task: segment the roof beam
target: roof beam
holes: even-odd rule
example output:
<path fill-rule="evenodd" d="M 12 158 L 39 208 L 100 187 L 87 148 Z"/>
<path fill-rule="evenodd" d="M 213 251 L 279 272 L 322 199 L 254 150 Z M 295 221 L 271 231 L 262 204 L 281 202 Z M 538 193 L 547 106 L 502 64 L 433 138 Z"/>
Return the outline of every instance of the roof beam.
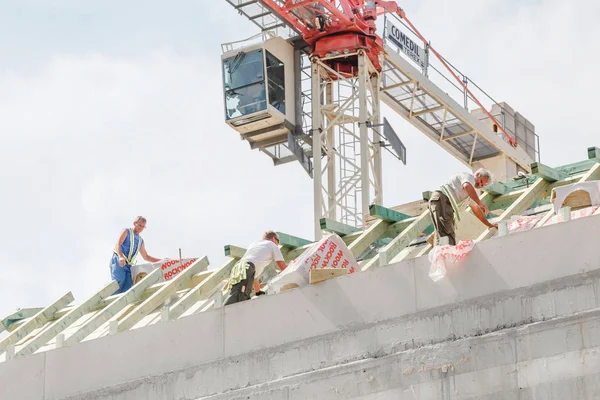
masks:
<path fill-rule="evenodd" d="M 0 343 L 0 354 L 4 352 L 9 345 L 13 345 L 17 343 L 27 335 L 36 329 L 39 328 L 51 320 L 56 312 L 70 303 L 74 300 L 72 293 L 68 292 L 50 305 L 39 312 L 22 325 L 3 340 Z"/>
<path fill-rule="evenodd" d="M 337 221 L 325 218 L 320 218 L 320 226 L 322 230 L 335 233 L 342 237 L 346 235 L 360 231 L 358 228 L 348 225 L 342 223 Z"/>
<path fill-rule="evenodd" d="M 387 264 L 408 245 L 422 232 L 430 226 L 432 222 L 429 210 L 425 210 L 420 216 L 414 218 L 412 223 L 388 244 L 382 248 L 378 255 L 369 260 L 363 267 L 363 271 L 374 266 L 382 266 Z"/>
<path fill-rule="evenodd" d="M 69 312 L 38 334 L 19 351 L 15 354 L 18 356 L 30 355 L 46 344 L 53 338 L 75 322 L 94 307 L 103 299 L 111 295 L 120 288 L 117 282 L 113 280 L 108 284 L 84 302 L 76 306 Z"/>
<path fill-rule="evenodd" d="M 126 292 L 118 295 L 118 297 L 103 309 L 98 311 L 93 317 L 85 322 L 69 337 L 64 342 L 64 346 L 71 346 L 83 340 L 116 315 L 127 306 L 138 300 L 149 287 L 160 280 L 163 271 L 159 268 L 151 272 Z"/>
<path fill-rule="evenodd" d="M 386 232 L 387 228 L 390 224 L 390 222 L 381 219 L 375 221 L 372 225 L 361 233 L 360 236 L 353 241 L 348 248 L 355 258 L 363 253 L 369 246 Z"/>
<path fill-rule="evenodd" d="M 173 305 L 169 308 L 168 315 L 169 319 L 175 319 L 182 315 L 188 308 L 198 301 L 205 295 L 218 286 L 220 282 L 227 278 L 238 260 L 238 258 L 232 258 L 219 268 L 215 270 L 202 282 L 197 285 L 193 288 Z"/>
<path fill-rule="evenodd" d="M 521 214 L 529 208 L 540 196 L 540 195 L 546 191 L 549 185 L 548 181 L 544 179 L 539 179 L 534 183 L 502 213 L 498 219 L 500 221 L 506 220 L 512 216 Z M 494 235 L 495 228 L 487 228 L 477 239 L 476 241 L 480 241 L 488 239 Z"/>
<path fill-rule="evenodd" d="M 486 187 L 481 188 L 481 190 L 494 196 L 498 196 L 506 194 L 510 192 L 510 188 L 503 183 L 501 182 L 494 182 L 493 184 L 485 186 Z"/>
<path fill-rule="evenodd" d="M 566 179 L 568 176 L 563 172 L 540 163 L 535 162 L 531 164 L 532 174 L 536 175 L 536 176 L 540 177 L 549 182 L 554 182 Z"/>
<path fill-rule="evenodd" d="M 279 239 L 280 246 L 283 246 L 295 248 L 301 247 L 313 243 L 313 242 L 308 240 L 280 232 L 277 232 Z"/>
<path fill-rule="evenodd" d="M 410 216 L 394 210 L 378 205 L 370 205 L 369 209 L 369 213 L 372 217 L 390 222 L 397 222 L 411 218 Z"/>
<path fill-rule="evenodd" d="M 172 279 L 164 286 L 143 302 L 125 317 L 118 322 L 117 331 L 120 332 L 131 328 L 143 318 L 151 313 L 160 306 L 172 295 L 185 286 L 185 285 L 191 278 L 195 274 L 210 265 L 207 256 L 199 258 L 191 265 Z"/>
<path fill-rule="evenodd" d="M 236 258 L 242 258 L 246 251 L 246 249 L 237 246 L 231 245 L 225 245 L 224 248 L 224 255 L 229 257 Z"/>
<path fill-rule="evenodd" d="M 28 308 L 24 309 L 19 309 L 14 312 L 10 314 L 0 321 L 0 333 L 6 330 L 11 330 L 9 327 L 16 322 L 21 321 L 25 319 L 30 318 L 36 314 L 43 310 L 43 308 Z"/>

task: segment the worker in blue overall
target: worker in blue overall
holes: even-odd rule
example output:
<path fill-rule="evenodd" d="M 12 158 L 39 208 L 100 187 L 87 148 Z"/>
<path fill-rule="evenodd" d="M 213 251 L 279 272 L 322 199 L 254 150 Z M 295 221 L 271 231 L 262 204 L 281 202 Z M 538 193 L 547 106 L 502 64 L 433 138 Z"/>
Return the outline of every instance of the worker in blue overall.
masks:
<path fill-rule="evenodd" d="M 140 253 L 145 260 L 151 262 L 157 262 L 162 259 L 150 256 L 146 251 L 144 241 L 140 235 L 145 228 L 146 224 L 146 219 L 140 215 L 135 220 L 133 228 L 123 230 L 116 245 L 110 262 L 111 278 L 118 282 L 119 288 L 114 294 L 124 293 L 132 287 L 132 281 L 131 268 L 134 264 L 137 254 Z"/>

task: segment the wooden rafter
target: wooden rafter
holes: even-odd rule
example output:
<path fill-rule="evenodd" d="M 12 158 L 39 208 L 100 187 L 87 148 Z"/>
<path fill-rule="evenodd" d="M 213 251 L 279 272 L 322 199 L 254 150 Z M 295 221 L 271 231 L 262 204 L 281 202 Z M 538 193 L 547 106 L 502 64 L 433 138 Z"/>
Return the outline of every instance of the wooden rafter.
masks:
<path fill-rule="evenodd" d="M 75 307 L 68 313 L 39 333 L 21 349 L 15 355 L 20 356 L 31 354 L 47 343 L 57 335 L 62 332 L 68 327 L 88 312 L 92 308 L 97 305 L 99 301 L 113 294 L 119 287 L 117 281 L 112 281 L 85 301 Z"/>
<path fill-rule="evenodd" d="M 169 282 L 150 297 L 144 301 L 129 314 L 124 318 L 118 322 L 118 326 L 117 330 L 120 332 L 131 328 L 143 318 L 148 315 L 165 302 L 170 296 L 174 294 L 186 284 L 191 278 L 195 274 L 208 266 L 209 262 L 207 257 L 203 257 L 197 259 L 193 264 L 170 280 Z"/>
<path fill-rule="evenodd" d="M 36 329 L 41 327 L 53 318 L 56 312 L 70 303 L 74 300 L 72 293 L 69 292 L 39 312 L 18 328 L 3 340 L 0 343 L 0 354 L 6 350 L 8 346 L 11 346 L 17 343 L 27 335 Z"/>
<path fill-rule="evenodd" d="M 90 319 L 82 325 L 70 336 L 64 341 L 64 346 L 71 346 L 81 341 L 95 331 L 101 326 L 116 315 L 127 306 L 141 298 L 144 292 L 161 278 L 162 270 L 156 269 L 148 274 L 139 282 L 126 292 L 121 294 L 107 306 L 98 312 Z"/>
<path fill-rule="evenodd" d="M 169 308 L 168 315 L 169 319 L 176 319 L 182 314 L 192 305 L 220 284 L 222 281 L 228 277 L 235 264 L 240 258 L 230 258 L 226 263 L 219 268 L 215 270 L 203 281 L 193 288 L 173 305 Z"/>
<path fill-rule="evenodd" d="M 374 266 L 386 265 L 391 260 L 411 242 L 432 223 L 429 210 L 423 212 L 420 216 L 415 218 L 413 222 L 387 245 L 374 257 L 369 260 L 362 268 L 363 271 Z"/>
<path fill-rule="evenodd" d="M 541 194 L 545 192 L 549 186 L 549 182 L 544 179 L 539 179 L 534 183 L 500 215 L 499 220 L 506 220 L 512 216 L 521 214 L 525 211 L 539 198 Z M 487 228 L 476 240 L 480 241 L 488 239 L 493 236 L 495 229 L 491 228 Z"/>

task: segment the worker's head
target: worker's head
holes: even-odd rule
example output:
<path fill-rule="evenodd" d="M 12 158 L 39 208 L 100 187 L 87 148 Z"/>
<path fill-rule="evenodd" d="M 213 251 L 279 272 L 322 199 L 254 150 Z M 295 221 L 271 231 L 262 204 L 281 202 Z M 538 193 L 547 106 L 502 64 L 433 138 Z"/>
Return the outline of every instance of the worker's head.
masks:
<path fill-rule="evenodd" d="M 481 168 L 476 171 L 474 175 L 475 181 L 475 186 L 476 188 L 480 188 L 484 187 L 493 183 L 493 177 L 490 172 L 485 169 Z"/>
<path fill-rule="evenodd" d="M 137 234 L 139 234 L 145 229 L 146 225 L 146 218 L 142 217 L 143 216 L 139 216 L 135 219 L 134 224 L 134 232 Z"/>
<path fill-rule="evenodd" d="M 263 234 L 263 240 L 268 240 L 278 245 L 279 243 L 279 238 L 276 232 L 272 231 L 268 231 Z"/>

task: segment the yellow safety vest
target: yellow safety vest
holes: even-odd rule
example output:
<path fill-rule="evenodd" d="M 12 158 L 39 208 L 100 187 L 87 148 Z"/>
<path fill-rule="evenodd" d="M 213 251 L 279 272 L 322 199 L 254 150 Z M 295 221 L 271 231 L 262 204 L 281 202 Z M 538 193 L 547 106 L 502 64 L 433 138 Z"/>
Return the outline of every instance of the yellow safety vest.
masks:
<path fill-rule="evenodd" d="M 127 264 L 128 265 L 132 266 L 138 253 L 141 246 L 142 240 L 140 236 L 137 247 L 134 252 L 135 238 L 133 230 L 132 228 L 128 229 L 128 230 L 130 241 L 129 251 L 127 255 L 123 254 Z M 118 255 L 117 251 L 113 249 L 113 253 L 117 255 L 118 257 Z"/>

